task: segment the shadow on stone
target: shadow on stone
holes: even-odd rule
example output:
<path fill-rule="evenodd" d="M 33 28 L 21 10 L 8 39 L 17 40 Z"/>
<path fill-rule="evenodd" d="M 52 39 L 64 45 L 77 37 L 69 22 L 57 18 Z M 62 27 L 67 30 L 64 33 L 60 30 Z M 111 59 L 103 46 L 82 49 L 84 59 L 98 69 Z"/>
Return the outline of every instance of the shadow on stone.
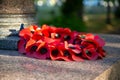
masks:
<path fill-rule="evenodd" d="M 7 56 L 25 56 L 21 54 L 17 51 L 9 50 L 0 50 L 0 55 Z"/>

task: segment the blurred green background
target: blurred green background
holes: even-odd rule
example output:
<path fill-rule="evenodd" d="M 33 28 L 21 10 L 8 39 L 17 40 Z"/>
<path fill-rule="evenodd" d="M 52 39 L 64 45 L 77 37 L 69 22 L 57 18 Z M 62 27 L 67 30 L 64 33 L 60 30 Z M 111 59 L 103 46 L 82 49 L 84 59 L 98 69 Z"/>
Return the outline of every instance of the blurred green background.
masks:
<path fill-rule="evenodd" d="M 36 12 L 36 20 L 37 20 L 39 25 L 46 24 L 55 26 L 60 27 L 69 27 L 70 29 L 79 31 L 84 32 L 101 33 L 118 34 L 120 34 L 120 0 L 35 0 Z"/>

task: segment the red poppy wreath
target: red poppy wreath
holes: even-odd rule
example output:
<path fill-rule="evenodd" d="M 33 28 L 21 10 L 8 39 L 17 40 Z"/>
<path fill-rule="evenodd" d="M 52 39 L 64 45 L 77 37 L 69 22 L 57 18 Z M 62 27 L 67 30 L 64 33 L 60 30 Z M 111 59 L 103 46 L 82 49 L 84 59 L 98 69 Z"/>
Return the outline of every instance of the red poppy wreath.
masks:
<path fill-rule="evenodd" d="M 103 48 L 103 47 L 105 44 L 104 40 L 97 35 L 94 35 L 90 33 L 85 33 L 74 31 L 72 31 L 68 28 L 57 28 L 53 26 L 43 25 L 41 28 L 36 25 L 32 25 L 26 28 L 21 27 L 21 29 L 19 33 L 20 39 L 18 42 L 18 50 L 21 54 L 25 54 L 26 56 L 44 60 L 46 59 L 55 60 L 72 61 L 79 61 L 90 60 L 103 59 L 101 58 L 105 57 L 105 52 Z"/>

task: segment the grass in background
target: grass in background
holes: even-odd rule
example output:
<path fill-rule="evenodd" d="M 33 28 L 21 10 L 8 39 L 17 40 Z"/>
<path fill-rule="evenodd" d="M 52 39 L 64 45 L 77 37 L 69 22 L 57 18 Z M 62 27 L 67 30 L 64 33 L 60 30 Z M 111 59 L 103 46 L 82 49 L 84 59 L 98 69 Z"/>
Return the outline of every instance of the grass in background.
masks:
<path fill-rule="evenodd" d="M 120 32 L 120 20 L 114 18 L 113 14 L 111 14 L 111 20 L 112 24 L 110 25 L 106 24 L 106 14 L 86 14 L 84 18 L 85 19 L 85 23 L 87 27 L 87 32 L 98 33 L 109 33 L 116 34 L 120 34 L 119 30 Z"/>

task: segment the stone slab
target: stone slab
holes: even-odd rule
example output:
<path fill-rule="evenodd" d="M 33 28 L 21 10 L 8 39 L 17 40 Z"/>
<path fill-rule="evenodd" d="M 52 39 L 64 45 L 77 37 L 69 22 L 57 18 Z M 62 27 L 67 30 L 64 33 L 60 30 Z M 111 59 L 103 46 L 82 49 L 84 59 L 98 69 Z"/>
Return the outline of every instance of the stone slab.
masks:
<path fill-rule="evenodd" d="M 17 51 L 9 50 L 0 50 L 0 80 L 120 80 L 120 67 L 119 69 L 120 63 L 120 36 L 118 35 L 107 35 L 103 34 L 99 36 L 101 36 L 107 41 L 106 46 L 103 48 L 106 50 L 107 54 L 105 58 L 101 60 L 91 61 L 87 61 L 87 60 L 83 62 L 71 62 L 59 61 L 41 60 L 30 58 L 27 57 L 18 53 Z"/>

